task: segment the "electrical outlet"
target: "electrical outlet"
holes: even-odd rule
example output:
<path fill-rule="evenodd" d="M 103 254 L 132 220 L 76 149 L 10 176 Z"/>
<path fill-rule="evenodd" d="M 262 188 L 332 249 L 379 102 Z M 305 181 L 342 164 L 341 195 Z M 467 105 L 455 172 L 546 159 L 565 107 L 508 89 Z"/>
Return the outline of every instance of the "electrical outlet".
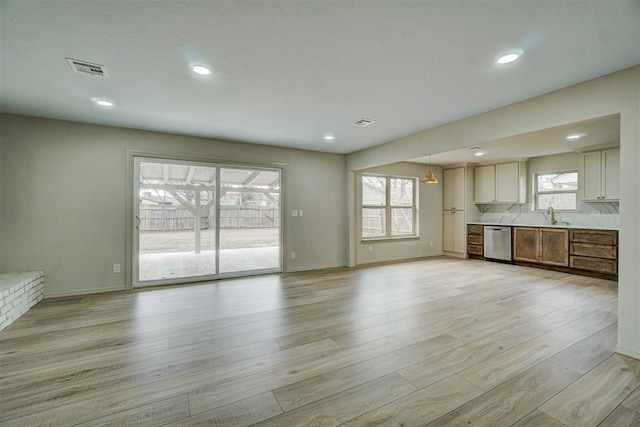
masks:
<path fill-rule="evenodd" d="M 119 264 L 113 264 L 113 273 L 116 274 L 121 272 L 121 265 Z"/>
<path fill-rule="evenodd" d="M 373 250 L 372 246 L 370 244 L 368 247 L 368 252 L 372 252 Z"/>
<path fill-rule="evenodd" d="M 291 259 L 296 259 L 296 253 L 297 252 L 293 251 L 291 253 Z"/>
<path fill-rule="evenodd" d="M 303 215 L 303 211 L 301 208 L 298 212 L 299 216 L 302 217 Z"/>
<path fill-rule="evenodd" d="M 433 245 L 433 241 L 430 241 L 429 244 L 430 247 L 434 246 Z"/>
<path fill-rule="evenodd" d="M 595 209 L 591 211 L 591 216 L 594 217 L 600 217 L 601 212 L 600 211 L 600 210 Z"/>

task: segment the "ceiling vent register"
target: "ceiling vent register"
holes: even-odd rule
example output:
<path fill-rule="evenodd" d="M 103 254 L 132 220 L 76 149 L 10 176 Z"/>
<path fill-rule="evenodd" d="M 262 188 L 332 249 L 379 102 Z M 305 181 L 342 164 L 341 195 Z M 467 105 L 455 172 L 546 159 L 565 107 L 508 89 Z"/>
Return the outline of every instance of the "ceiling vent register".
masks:
<path fill-rule="evenodd" d="M 365 127 L 375 123 L 375 120 L 374 120 L 363 118 L 360 119 L 355 121 L 354 124 L 358 126 Z"/>
<path fill-rule="evenodd" d="M 66 60 L 70 66 L 72 70 L 78 73 L 87 74 L 98 77 L 109 78 L 108 72 L 104 66 L 99 64 L 92 63 L 67 57 Z"/>

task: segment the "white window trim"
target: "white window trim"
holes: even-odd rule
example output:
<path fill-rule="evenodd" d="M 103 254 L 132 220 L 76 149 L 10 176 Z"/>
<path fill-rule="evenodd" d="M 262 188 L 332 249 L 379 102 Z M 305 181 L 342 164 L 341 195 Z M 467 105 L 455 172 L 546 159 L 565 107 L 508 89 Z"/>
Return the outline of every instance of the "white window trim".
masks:
<path fill-rule="evenodd" d="M 361 240 L 369 242 L 376 241 L 391 241 L 408 239 L 415 239 L 419 238 L 418 231 L 418 181 L 416 177 L 367 173 L 363 173 L 360 177 L 360 228 Z M 385 195 L 385 205 L 366 205 L 363 200 L 364 194 L 362 190 L 362 179 L 367 176 L 371 177 L 386 178 Z M 385 209 L 385 224 L 386 234 L 383 236 L 364 237 L 362 234 L 363 214 L 364 209 Z M 412 196 L 413 202 L 412 206 L 396 205 L 391 205 L 391 190 L 390 179 L 404 179 L 413 181 Z M 391 214 L 393 209 L 407 209 L 412 208 L 412 223 L 413 233 L 405 235 L 392 235 L 392 216 Z"/>
<path fill-rule="evenodd" d="M 546 212 L 546 209 L 539 208 L 538 204 L 539 200 L 538 196 L 548 194 L 569 194 L 571 193 L 576 195 L 576 209 L 556 209 L 554 206 L 554 211 L 559 212 L 578 212 L 579 203 L 580 201 L 578 197 L 579 189 L 579 184 L 577 190 L 555 191 L 538 191 L 538 176 L 541 175 L 562 174 L 569 173 L 576 173 L 578 184 L 579 180 L 578 170 L 574 169 L 569 170 L 560 170 L 544 172 L 537 172 L 533 174 L 533 203 L 534 207 L 533 211 L 538 212 Z"/>

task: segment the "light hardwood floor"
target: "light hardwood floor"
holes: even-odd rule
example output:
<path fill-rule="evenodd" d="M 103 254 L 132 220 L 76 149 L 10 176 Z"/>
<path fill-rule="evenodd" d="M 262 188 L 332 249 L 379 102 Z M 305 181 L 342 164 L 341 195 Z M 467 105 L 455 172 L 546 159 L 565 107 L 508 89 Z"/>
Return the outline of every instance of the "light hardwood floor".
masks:
<path fill-rule="evenodd" d="M 640 361 L 615 354 L 617 319 L 616 282 L 518 266 L 445 257 L 355 269 L 338 269 L 220 281 L 213 283 L 43 301 L 0 334 L 0 424 L 9 426 L 134 425 L 270 425 L 295 426 L 319 425 L 490 426 L 617 426 L 640 425 Z"/>

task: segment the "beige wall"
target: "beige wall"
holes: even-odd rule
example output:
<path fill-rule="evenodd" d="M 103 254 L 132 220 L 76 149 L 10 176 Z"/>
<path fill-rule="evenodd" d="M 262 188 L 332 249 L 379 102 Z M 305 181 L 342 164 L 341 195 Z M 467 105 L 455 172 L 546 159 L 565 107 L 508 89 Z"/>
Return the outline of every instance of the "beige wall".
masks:
<path fill-rule="evenodd" d="M 127 251 L 128 216 L 126 195 L 132 184 L 132 178 L 127 176 L 132 151 L 152 154 L 173 155 L 213 161 L 284 165 L 284 213 L 294 209 L 304 209 L 304 217 L 283 216 L 284 252 L 284 269 L 288 271 L 345 265 L 347 258 L 346 186 L 345 156 L 245 144 L 12 115 L 0 115 L 0 199 L 2 203 L 0 214 L 0 272 L 42 269 L 46 275 L 45 296 L 51 296 L 125 289 L 128 282 L 127 273 L 113 274 L 111 270 L 114 262 L 130 267 Z M 294 249 L 297 255 L 294 261 L 288 255 Z"/>
<path fill-rule="evenodd" d="M 511 136 L 619 113 L 621 120 L 621 175 L 619 285 L 619 316 L 618 351 L 640 358 L 640 271 L 640 265 L 637 261 L 640 252 L 640 170 L 640 71 L 640 65 L 632 68 L 502 108 L 435 128 L 347 156 L 347 170 L 357 170 L 455 149 L 478 145 Z"/>
<path fill-rule="evenodd" d="M 426 185 L 418 182 L 418 214 L 419 238 L 415 239 L 365 241 L 361 241 L 361 215 L 355 215 L 355 225 L 354 230 L 357 240 L 355 259 L 357 264 L 362 264 L 383 261 L 414 258 L 438 255 L 442 254 L 442 185 Z M 387 175 L 422 178 L 426 171 L 426 165 L 404 162 L 363 170 L 355 174 L 356 183 L 355 188 L 356 210 L 359 214 L 361 210 L 361 194 L 360 177 L 363 172 Z M 432 167 L 433 172 L 442 183 L 442 173 L 440 168 Z"/>

